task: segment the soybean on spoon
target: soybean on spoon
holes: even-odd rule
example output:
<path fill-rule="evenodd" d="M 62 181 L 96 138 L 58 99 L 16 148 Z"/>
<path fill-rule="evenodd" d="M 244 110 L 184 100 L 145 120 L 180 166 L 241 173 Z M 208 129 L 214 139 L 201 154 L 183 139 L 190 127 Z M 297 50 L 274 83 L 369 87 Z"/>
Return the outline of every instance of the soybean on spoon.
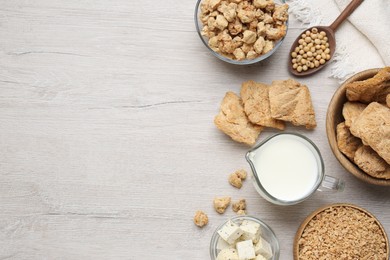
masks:
<path fill-rule="evenodd" d="M 335 33 L 337 29 L 344 21 L 364 0 L 352 0 L 336 19 L 330 26 L 316 26 L 306 29 L 305 31 L 309 30 L 310 32 L 313 28 L 317 28 L 319 32 L 325 32 L 328 39 L 330 54 L 331 58 L 333 56 L 336 48 L 336 42 Z M 288 68 L 290 73 L 296 76 L 307 76 L 313 74 L 321 69 L 329 63 L 327 60 L 324 64 L 322 64 L 315 68 L 309 68 L 308 70 L 299 72 L 293 68 L 291 54 L 299 45 L 298 41 L 302 38 L 299 35 L 292 45 L 289 54 L 288 64 Z"/>

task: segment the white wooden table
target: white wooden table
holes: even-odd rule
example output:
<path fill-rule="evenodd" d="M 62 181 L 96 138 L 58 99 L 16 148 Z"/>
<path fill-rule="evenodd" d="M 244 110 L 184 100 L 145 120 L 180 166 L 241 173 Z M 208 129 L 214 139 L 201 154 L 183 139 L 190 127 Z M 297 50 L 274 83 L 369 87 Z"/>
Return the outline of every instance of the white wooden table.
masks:
<path fill-rule="evenodd" d="M 234 142 L 215 128 L 213 121 L 225 92 L 229 90 L 238 92 L 242 81 L 251 79 L 267 83 L 273 80 L 290 78 L 286 66 L 289 46 L 303 27 L 292 18 L 286 40 L 275 55 L 259 64 L 243 68 L 223 63 L 212 56 L 199 40 L 193 23 L 194 0 L 177 1 L 73 0 L 0 0 L 0 259 L 178 259 L 209 260 L 209 243 L 212 232 L 219 223 L 236 214 L 230 209 L 222 216 L 212 209 L 213 196 L 231 196 L 234 201 L 244 197 L 248 204 L 248 214 L 261 218 L 274 229 L 281 243 L 281 259 L 292 259 L 292 244 L 296 230 L 305 217 L 319 206 L 337 202 L 352 203 L 365 208 L 376 215 L 390 235 L 390 189 L 365 184 L 346 172 L 332 154 L 326 138 L 325 117 L 328 103 L 338 86 L 336 81 L 328 78 L 329 67 L 311 78 L 299 79 L 311 89 L 318 126 L 313 132 L 289 126 L 288 130 L 303 133 L 317 144 L 323 155 L 327 174 L 344 179 L 347 187 L 343 193 L 331 194 L 318 192 L 308 200 L 296 206 L 282 207 L 269 204 L 257 194 L 249 180 L 240 191 L 227 183 L 228 174 L 240 168 L 249 169 L 244 157 L 247 147 Z M 209 225 L 201 230 L 191 222 L 195 211 L 200 209 L 209 214 Z M 261 140 L 274 132 L 267 131 L 261 134 Z"/>

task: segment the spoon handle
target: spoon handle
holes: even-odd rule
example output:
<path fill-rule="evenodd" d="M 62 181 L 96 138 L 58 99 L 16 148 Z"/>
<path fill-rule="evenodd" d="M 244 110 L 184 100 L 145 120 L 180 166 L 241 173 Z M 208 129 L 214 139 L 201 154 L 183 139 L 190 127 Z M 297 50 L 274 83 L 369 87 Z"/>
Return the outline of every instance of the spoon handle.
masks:
<path fill-rule="evenodd" d="M 336 30 L 343 21 L 363 2 L 363 0 L 352 0 L 348 5 L 336 19 L 330 26 L 330 27 L 333 31 L 337 31 Z"/>

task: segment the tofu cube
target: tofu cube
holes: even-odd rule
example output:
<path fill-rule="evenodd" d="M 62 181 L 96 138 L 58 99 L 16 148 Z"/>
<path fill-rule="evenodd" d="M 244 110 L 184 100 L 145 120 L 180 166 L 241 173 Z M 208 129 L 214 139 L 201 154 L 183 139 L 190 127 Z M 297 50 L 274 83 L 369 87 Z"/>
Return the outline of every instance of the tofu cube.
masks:
<path fill-rule="evenodd" d="M 218 239 L 216 247 L 217 250 L 221 250 L 229 248 L 234 248 L 235 250 L 235 244 L 229 244 L 224 240 L 221 238 L 222 239 Z"/>
<path fill-rule="evenodd" d="M 228 244 L 232 244 L 241 236 L 243 232 L 238 225 L 233 222 L 229 220 L 221 229 L 217 231 L 217 232 L 223 240 L 225 240 Z"/>
<path fill-rule="evenodd" d="M 258 242 L 261 235 L 261 233 L 260 224 L 256 222 L 249 220 L 245 220 L 241 222 L 240 228 L 243 232 L 242 237 L 244 240 L 252 240 L 255 245 Z"/>
<path fill-rule="evenodd" d="M 239 260 L 238 254 L 236 249 L 232 248 L 228 248 L 221 250 L 218 255 L 216 260 Z"/>
<path fill-rule="evenodd" d="M 236 245 L 237 250 L 238 254 L 240 260 L 248 260 L 252 259 L 256 257 L 255 251 L 252 240 L 244 240 L 246 241 L 238 242 Z"/>
<path fill-rule="evenodd" d="M 258 254 L 254 260 L 267 260 L 265 257 L 259 254 L 259 256 Z"/>
<path fill-rule="evenodd" d="M 256 255 L 260 255 L 259 254 L 263 256 L 267 259 L 271 258 L 273 254 L 272 255 L 272 250 L 271 246 L 266 240 L 261 237 L 260 237 L 259 241 L 256 243 L 255 247 L 255 251 Z"/>

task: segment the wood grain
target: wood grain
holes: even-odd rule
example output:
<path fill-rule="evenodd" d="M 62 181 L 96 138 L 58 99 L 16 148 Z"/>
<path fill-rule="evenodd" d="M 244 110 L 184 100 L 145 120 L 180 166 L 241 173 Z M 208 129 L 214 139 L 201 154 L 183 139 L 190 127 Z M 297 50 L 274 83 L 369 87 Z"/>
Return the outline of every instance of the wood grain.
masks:
<path fill-rule="evenodd" d="M 226 64 L 213 57 L 198 39 L 193 20 L 195 1 L 147 1 L 57 0 L 0 0 L 0 259 L 183 259 L 204 260 L 209 258 L 208 245 L 214 228 L 235 213 L 230 210 L 220 216 L 211 208 L 214 196 L 229 195 L 234 200 L 247 199 L 248 213 L 262 219 L 273 228 L 281 243 L 281 259 L 292 259 L 292 245 L 296 230 L 307 215 L 321 205 L 337 202 L 357 204 L 375 214 L 390 234 L 390 195 L 387 188 L 370 186 L 347 173 L 332 154 L 326 138 L 325 125 L 327 105 L 339 83 L 329 78 L 329 66 L 311 78 L 298 79 L 310 88 L 319 126 L 312 132 L 289 126 L 287 130 L 303 133 L 315 142 L 323 155 L 327 174 L 344 179 L 347 183 L 344 193 L 331 194 L 318 192 L 310 199 L 296 206 L 282 207 L 272 205 L 259 197 L 248 179 L 241 190 L 234 189 L 227 182 L 227 175 L 239 168 L 250 169 L 244 158 L 247 147 L 233 142 L 214 127 L 213 121 L 224 93 L 229 90 L 238 92 L 242 81 L 251 79 L 267 83 L 273 80 L 290 78 L 286 65 L 289 46 L 304 27 L 292 19 L 287 37 L 279 50 L 269 59 L 259 64 L 243 67 Z M 192 222 L 193 215 L 200 208 L 209 214 L 210 224 L 199 230 Z M 267 131 L 261 134 L 260 140 L 274 132 Z"/>

